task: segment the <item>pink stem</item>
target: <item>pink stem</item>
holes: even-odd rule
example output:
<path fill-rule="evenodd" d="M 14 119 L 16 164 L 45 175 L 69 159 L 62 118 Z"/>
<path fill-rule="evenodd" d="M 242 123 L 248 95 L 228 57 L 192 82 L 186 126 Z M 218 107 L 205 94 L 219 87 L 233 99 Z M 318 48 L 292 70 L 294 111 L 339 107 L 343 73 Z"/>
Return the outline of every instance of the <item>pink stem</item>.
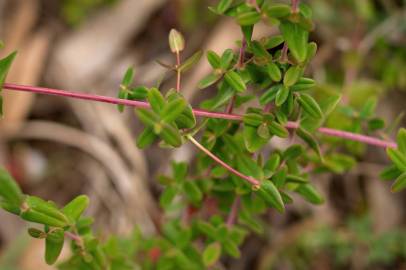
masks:
<path fill-rule="evenodd" d="M 178 52 L 176 53 L 177 69 L 177 78 L 176 89 L 179 93 L 181 86 L 181 73 L 179 69 L 181 64 L 180 55 L 180 53 Z"/>
<path fill-rule="evenodd" d="M 141 108 L 150 108 L 150 104 L 148 102 L 129 100 L 122 99 L 91 94 L 81 93 L 63 90 L 39 87 L 30 86 L 5 83 L 3 86 L 4 89 L 30 92 L 41 94 L 61 96 L 78 99 L 95 101 L 113 104 L 118 104 Z M 318 129 L 318 132 L 329 136 L 338 137 L 354 141 L 358 141 L 364 143 L 385 148 L 397 148 L 397 144 L 391 141 L 387 141 L 376 138 L 354 133 L 322 127 Z M 243 116 L 238 114 L 231 114 L 218 112 L 214 112 L 198 109 L 193 109 L 194 115 L 202 117 L 215 118 L 239 121 L 242 121 Z M 293 122 L 287 122 L 286 127 L 290 129 L 297 129 L 300 124 Z"/>
<path fill-rule="evenodd" d="M 78 244 L 81 243 L 82 240 L 80 236 L 76 234 L 72 233 L 68 231 L 67 231 L 63 233 L 65 234 L 65 236 L 77 242 Z"/>
<path fill-rule="evenodd" d="M 297 13 L 298 11 L 299 0 L 292 0 L 292 4 L 291 2 L 292 8 L 292 13 Z"/>
<path fill-rule="evenodd" d="M 237 218 L 238 210 L 240 202 L 240 197 L 241 196 L 237 195 L 232 205 L 232 207 L 229 214 L 227 221 L 227 227 L 230 228 L 234 225 L 236 218 Z"/>
<path fill-rule="evenodd" d="M 216 162 L 225 168 L 232 173 L 241 178 L 245 180 L 254 186 L 258 186 L 260 185 L 260 181 L 252 177 L 248 176 L 245 175 L 236 170 L 226 163 L 219 158 L 207 149 L 197 141 L 191 136 L 188 136 L 188 139 L 197 147 L 203 152 L 213 159 Z"/>

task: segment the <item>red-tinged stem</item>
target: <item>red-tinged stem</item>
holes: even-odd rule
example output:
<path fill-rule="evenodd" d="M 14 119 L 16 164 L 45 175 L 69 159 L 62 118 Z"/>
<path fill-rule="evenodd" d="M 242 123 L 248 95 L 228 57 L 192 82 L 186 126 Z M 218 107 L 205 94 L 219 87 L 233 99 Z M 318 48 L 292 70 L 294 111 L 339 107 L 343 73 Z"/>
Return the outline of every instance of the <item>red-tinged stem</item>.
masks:
<path fill-rule="evenodd" d="M 372 137 L 360 134 L 353 133 L 345 131 L 328 128 L 324 127 L 319 127 L 318 132 L 322 133 L 329 136 L 338 137 L 349 140 L 361 142 L 367 144 L 374 145 L 379 147 L 388 148 L 397 148 L 397 144 L 395 142 L 387 141 Z"/>
<path fill-rule="evenodd" d="M 245 53 L 247 45 L 247 41 L 244 35 L 242 41 L 242 42 L 239 52 L 238 64 L 238 68 L 240 68 L 241 69 L 244 65 Z"/>
<path fill-rule="evenodd" d="M 217 163 L 219 164 L 235 175 L 245 180 L 254 186 L 258 186 L 260 185 L 260 181 L 252 177 L 248 176 L 245 175 L 236 170 L 226 163 L 219 158 L 207 149 L 197 141 L 191 136 L 189 134 L 188 138 L 194 145 L 211 158 Z"/>
<path fill-rule="evenodd" d="M 181 64 L 180 55 L 180 53 L 178 52 L 176 53 L 177 69 L 177 78 L 176 89 L 179 93 L 181 86 L 181 73 L 179 69 Z"/>
<path fill-rule="evenodd" d="M 288 60 L 288 47 L 286 42 L 285 42 L 282 49 L 281 54 L 281 61 L 283 62 L 287 62 Z"/>
<path fill-rule="evenodd" d="M 240 205 L 240 197 L 238 194 L 234 201 L 232 205 L 232 207 L 229 214 L 227 219 L 227 223 L 226 223 L 228 228 L 231 228 L 235 223 L 237 217 L 239 205 Z"/>
<path fill-rule="evenodd" d="M 72 233 L 68 231 L 64 232 L 64 235 L 72 240 L 74 240 L 79 246 L 82 242 L 82 240 L 80 236 L 76 234 Z"/>
<path fill-rule="evenodd" d="M 300 10 L 298 10 L 299 2 L 301 1 L 297 0 L 292 0 L 291 7 L 292 5 L 292 13 L 296 13 Z"/>
<path fill-rule="evenodd" d="M 63 90 L 47 88 L 30 86 L 6 83 L 3 85 L 3 89 L 31 92 L 39 94 L 54 95 L 78 99 L 95 101 L 113 104 L 118 104 L 140 108 L 150 108 L 150 104 L 148 102 L 129 100 L 84 93 L 81 93 Z M 322 127 L 318 129 L 318 132 L 330 136 L 343 138 L 349 140 L 356 141 L 380 147 L 389 148 L 396 148 L 397 146 L 395 142 L 387 141 L 376 138 L 354 133 Z M 231 120 L 242 121 L 243 116 L 238 114 L 231 114 L 218 112 L 214 112 L 198 109 L 193 109 L 193 111 L 196 116 Z M 297 129 L 300 124 L 293 122 L 287 122 L 286 127 L 290 129 Z"/>

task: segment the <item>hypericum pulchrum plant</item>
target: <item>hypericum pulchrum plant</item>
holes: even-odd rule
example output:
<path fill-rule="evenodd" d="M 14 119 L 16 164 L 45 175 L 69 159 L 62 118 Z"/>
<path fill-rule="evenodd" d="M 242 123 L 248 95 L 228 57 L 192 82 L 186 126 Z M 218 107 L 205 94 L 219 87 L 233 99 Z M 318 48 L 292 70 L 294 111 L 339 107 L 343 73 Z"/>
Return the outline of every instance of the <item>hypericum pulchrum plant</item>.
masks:
<path fill-rule="evenodd" d="M 45 239 L 46 244 L 45 259 L 48 264 L 55 263 L 66 239 L 71 240 L 71 258 L 59 265 L 60 269 L 189 269 L 218 268 L 222 256 L 240 257 L 240 245 L 249 232 L 261 233 L 263 229 L 261 215 L 268 211 L 284 212 L 286 204 L 292 203 L 291 193 L 296 193 L 312 204 L 321 204 L 325 199 L 312 184 L 312 178 L 326 172 L 343 173 L 355 164 L 351 149 L 362 143 L 385 148 L 392 163 L 382 174 L 383 179 L 396 179 L 392 187 L 393 191 L 399 191 L 406 187 L 406 129 L 400 129 L 397 138 L 397 143 L 359 134 L 382 131 L 385 126 L 383 120 L 375 116 L 376 99 L 368 100 L 360 110 L 340 103 L 341 93 L 314 91 L 315 81 L 305 76 L 306 67 L 316 53 L 317 45 L 309 40 L 309 31 L 313 30 L 312 11 L 307 5 L 295 0 L 290 5 L 273 3 L 263 0 L 221 0 L 216 7 L 209 7 L 214 13 L 232 17 L 241 26 L 242 38 L 237 43 L 240 49 L 236 52 L 228 48 L 220 55 L 212 51 L 205 53 L 213 71 L 198 83 L 200 90 L 216 86 L 216 97 L 201 102 L 201 109 L 194 109 L 182 95 L 181 76 L 200 60 L 203 53 L 199 51 L 183 62 L 181 54 L 185 47 L 184 37 L 178 31 L 172 30 L 169 35 L 169 47 L 175 58 L 176 65 L 160 63 L 176 75 L 176 86 L 172 89 L 160 89 L 133 85 L 134 69 L 128 69 L 120 85 L 119 98 L 114 98 L 38 87 L 9 84 L 5 83 L 6 74 L 16 54 L 14 53 L 0 61 L 0 77 L 1 89 L 28 91 L 117 104 L 120 111 L 126 106 L 136 107 L 135 113 L 145 127 L 136 140 L 138 148 L 145 148 L 158 141 L 161 147 L 178 147 L 191 142 L 199 151 L 192 164 L 172 162 L 172 175 L 158 178 L 164 189 L 158 201 L 165 214 L 165 222 L 161 224 L 157 235 L 143 236 L 138 229 L 129 237 L 124 239 L 112 236 L 102 243 L 91 231 L 92 219 L 81 215 L 89 204 L 87 196 L 79 196 L 60 209 L 55 203 L 24 194 L 5 170 L 0 170 L 0 207 L 28 221 L 41 225 L 27 230 L 32 237 Z M 337 112 L 354 115 L 356 125 L 353 130 L 345 131 L 321 126 L 329 125 L 328 120 Z M 262 20 L 278 27 L 281 34 L 253 40 L 252 35 L 255 24 Z M 290 145 L 287 149 L 270 148 L 269 143 L 273 137 L 285 138 Z M 234 114 L 235 110 L 244 111 L 244 114 Z M 345 146 L 339 153 L 336 149 L 341 145 Z"/>

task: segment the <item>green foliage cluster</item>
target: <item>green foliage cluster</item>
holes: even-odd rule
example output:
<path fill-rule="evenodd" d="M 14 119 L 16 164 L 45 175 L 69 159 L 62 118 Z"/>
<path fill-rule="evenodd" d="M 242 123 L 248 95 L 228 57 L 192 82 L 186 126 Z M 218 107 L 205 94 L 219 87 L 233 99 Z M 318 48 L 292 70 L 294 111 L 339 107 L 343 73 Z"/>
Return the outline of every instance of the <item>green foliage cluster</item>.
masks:
<path fill-rule="evenodd" d="M 269 269 L 277 268 L 287 262 L 295 269 L 308 269 L 308 266 L 317 267 L 319 261 L 324 261 L 321 265 L 337 268 L 352 268 L 351 262 L 356 262 L 357 266 L 366 269 L 377 267 L 389 267 L 396 264 L 397 260 L 402 260 L 406 259 L 406 233 L 401 230 L 393 230 L 376 234 L 373 229 L 370 218 L 366 216 L 353 217 L 337 228 L 324 225 L 316 225 L 311 229 L 299 234 L 295 240 L 284 245 L 270 256 L 264 263 Z"/>
<path fill-rule="evenodd" d="M 174 29 L 169 33 L 169 46 L 176 59 L 176 65 L 160 64 L 177 74 L 177 87 L 164 92 L 160 87 L 133 86 L 134 69 L 128 69 L 121 83 L 118 95 L 122 99 L 145 101 L 147 105 L 134 111 L 145 127 L 137 139 L 137 146 L 144 149 L 158 140 L 161 147 L 176 148 L 189 141 L 202 151 L 196 155 L 194 164 L 172 163 L 172 175 L 158 177 L 164 188 L 159 200 L 166 221 L 161 224 L 157 235 L 146 236 L 137 230 L 130 238 L 122 239 L 113 236 L 102 243 L 91 231 L 92 220 L 81 216 L 88 203 L 86 196 L 79 196 L 62 208 L 36 197 L 24 195 L 5 170 L 0 173 L 0 195 L 2 208 L 28 221 L 44 225 L 29 230 L 30 236 L 46 239 L 45 259 L 52 265 L 59 255 L 65 238 L 71 238 L 72 257 L 60 265 L 60 269 L 133 269 L 137 267 L 144 269 L 193 269 L 218 268 L 222 256 L 240 257 L 240 247 L 249 233 L 263 233 L 265 224 L 262 217 L 270 211 L 284 212 L 285 205 L 293 202 L 292 193 L 313 204 L 321 204 L 325 200 L 309 178 L 327 172 L 342 173 L 355 165 L 354 151 L 360 144 L 339 139 L 320 138 L 315 132 L 323 125 L 341 126 L 341 119 L 353 119 L 350 126 L 343 127 L 353 133 L 384 131 L 385 123 L 375 115 L 376 99 L 371 99 L 360 106 L 340 103 L 341 95 L 338 91 L 318 89 L 314 80 L 305 76 L 306 67 L 317 52 L 317 45 L 309 40 L 309 32 L 313 29 L 312 10 L 308 5 L 293 0 L 291 5 L 262 1 L 222 0 L 209 9 L 219 15 L 232 17 L 241 26 L 242 40 L 237 42 L 240 48 L 238 53 L 228 49 L 219 54 L 211 50 L 205 55 L 213 70 L 197 85 L 201 89 L 217 89 L 215 96 L 202 102 L 200 108 L 228 115 L 235 109 L 246 109 L 241 122 L 216 117 L 198 121 L 191 106 L 182 95 L 181 76 L 200 60 L 202 52 L 197 52 L 181 64 L 180 56 L 186 45 L 182 35 Z M 406 185 L 406 130 L 401 128 L 397 140 L 397 149 L 387 148 L 387 154 L 394 164 L 382 173 L 385 179 L 397 179 L 393 185 L 393 191 L 401 191 Z M 261 20 L 280 29 L 280 34 L 255 40 L 251 39 L 254 27 Z M 0 61 L 0 77 L 2 84 L 14 54 Z M 289 143 L 287 148 L 272 148 L 266 147 L 274 137 Z M 338 151 L 339 146 L 344 146 L 344 151 Z M 200 143 L 194 137 L 200 136 Z M 121 104 L 118 109 L 123 112 Z"/>

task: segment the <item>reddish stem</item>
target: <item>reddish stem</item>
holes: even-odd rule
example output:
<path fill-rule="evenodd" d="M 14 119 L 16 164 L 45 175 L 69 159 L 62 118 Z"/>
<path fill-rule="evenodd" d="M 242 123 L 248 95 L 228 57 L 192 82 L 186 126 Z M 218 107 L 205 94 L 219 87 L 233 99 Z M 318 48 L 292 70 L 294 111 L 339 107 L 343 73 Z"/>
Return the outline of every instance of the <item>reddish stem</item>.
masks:
<path fill-rule="evenodd" d="M 89 100 L 113 104 L 118 104 L 141 108 L 150 108 L 150 104 L 148 102 L 129 100 L 122 99 L 98 95 L 74 92 L 70 91 L 47 88 L 4 83 L 3 87 L 4 89 L 30 92 L 41 94 L 61 96 L 78 99 Z M 376 138 L 354 133 L 322 127 L 318 129 L 318 132 L 329 136 L 338 137 L 350 140 L 364 143 L 380 147 L 389 148 L 397 148 L 397 144 L 393 142 L 383 140 Z M 243 121 L 243 116 L 238 114 L 231 114 L 218 112 L 214 112 L 198 109 L 193 109 L 194 115 L 202 117 L 215 118 L 239 121 Z M 287 122 L 286 127 L 290 129 L 297 129 L 300 124 L 293 122 Z"/>
<path fill-rule="evenodd" d="M 232 173 L 241 178 L 245 180 L 254 186 L 258 186 L 260 185 L 260 181 L 252 177 L 248 176 L 247 176 L 236 170 L 226 163 L 219 158 L 207 149 L 197 141 L 191 136 L 189 134 L 188 138 L 191 142 L 203 152 L 213 159 L 216 162 L 225 168 Z"/>
<path fill-rule="evenodd" d="M 299 2 L 301 1 L 297 0 L 292 0 L 291 7 L 292 5 L 292 13 L 298 13 L 299 9 L 298 11 Z"/>
<path fill-rule="evenodd" d="M 177 69 L 177 80 L 176 89 L 179 93 L 181 86 L 181 73 L 179 69 L 181 64 L 180 55 L 180 53 L 178 52 L 176 53 Z"/>
<path fill-rule="evenodd" d="M 79 245 L 82 243 L 82 240 L 80 236 L 76 234 L 72 233 L 68 231 L 66 231 L 65 230 L 64 235 L 74 241 Z"/>
<path fill-rule="evenodd" d="M 239 205 L 240 205 L 240 197 L 238 194 L 234 201 L 227 220 L 227 227 L 230 228 L 234 225 L 237 217 Z"/>

